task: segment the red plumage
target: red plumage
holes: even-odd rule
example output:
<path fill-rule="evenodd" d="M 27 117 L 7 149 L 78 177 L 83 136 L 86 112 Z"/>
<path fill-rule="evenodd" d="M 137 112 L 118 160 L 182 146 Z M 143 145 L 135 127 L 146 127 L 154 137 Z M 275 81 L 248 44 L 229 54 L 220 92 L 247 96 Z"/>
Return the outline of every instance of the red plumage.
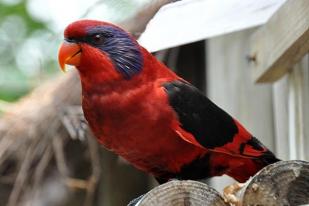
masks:
<path fill-rule="evenodd" d="M 183 80 L 161 63 L 152 55 L 138 44 L 131 36 L 121 29 L 113 25 L 103 22 L 87 20 L 82 20 L 69 25 L 65 31 L 66 45 L 62 46 L 59 53 L 59 59 L 60 65 L 69 64 L 75 65 L 79 72 L 82 86 L 82 102 L 84 113 L 89 125 L 99 142 L 107 148 L 122 156 L 138 168 L 153 175 L 163 182 L 171 178 L 196 179 L 226 174 L 241 182 L 245 181 L 263 167 L 277 160 L 271 152 L 256 139 L 239 123 L 201 94 L 191 85 Z M 79 50 L 68 54 L 64 51 L 63 47 L 70 47 L 78 45 Z M 191 100 L 199 106 L 189 104 Z"/>

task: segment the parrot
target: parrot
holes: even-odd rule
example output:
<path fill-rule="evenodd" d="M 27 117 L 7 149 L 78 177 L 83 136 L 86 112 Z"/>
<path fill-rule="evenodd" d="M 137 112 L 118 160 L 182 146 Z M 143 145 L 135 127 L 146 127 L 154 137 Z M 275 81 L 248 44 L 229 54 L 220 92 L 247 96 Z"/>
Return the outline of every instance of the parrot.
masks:
<path fill-rule="evenodd" d="M 239 182 L 244 182 L 264 167 L 280 160 L 238 121 L 210 100 L 199 90 L 187 81 L 180 77 L 139 44 L 137 40 L 128 32 L 118 26 L 108 22 L 84 19 L 75 21 L 67 26 L 64 31 L 64 40 L 60 46 L 58 56 L 60 68 L 65 71 L 65 65 L 72 65 L 77 69 L 80 79 L 82 90 L 82 106 L 84 114 L 90 128 L 98 142 L 109 150 L 119 155 L 138 169 L 154 176 L 160 184 L 164 183 L 172 179 L 187 180 L 197 180 L 209 178 L 216 176 L 227 175 Z"/>

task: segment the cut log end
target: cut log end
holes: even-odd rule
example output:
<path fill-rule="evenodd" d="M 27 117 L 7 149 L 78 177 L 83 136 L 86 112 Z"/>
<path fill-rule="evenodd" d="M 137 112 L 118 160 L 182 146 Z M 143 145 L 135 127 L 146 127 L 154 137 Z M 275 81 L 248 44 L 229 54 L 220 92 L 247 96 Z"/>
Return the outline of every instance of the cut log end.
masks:
<path fill-rule="evenodd" d="M 243 191 L 241 195 L 242 203 L 241 205 L 303 205 L 309 203 L 309 162 L 302 161 L 298 160 L 294 160 L 290 161 L 282 161 L 268 166 L 264 168 L 257 174 L 252 178 L 246 187 Z"/>
<path fill-rule="evenodd" d="M 292 160 L 290 161 L 281 161 L 264 168 L 252 178 L 248 180 L 243 188 L 234 195 L 239 200 L 236 204 L 242 206 L 253 205 L 304 205 L 309 204 L 309 162 L 297 160 Z M 197 206 L 227 206 L 219 192 L 203 183 L 194 181 L 182 181 L 174 180 L 155 188 L 142 197 L 137 206 Z M 234 203 L 230 205 L 236 205 Z"/>
<path fill-rule="evenodd" d="M 187 206 L 191 205 L 198 206 L 203 206 L 207 205 L 216 206 L 227 206 L 222 197 L 215 189 L 211 188 L 205 184 L 200 182 L 193 181 L 187 180 L 189 181 L 182 181 L 174 180 L 159 186 L 147 193 L 136 206 Z"/>

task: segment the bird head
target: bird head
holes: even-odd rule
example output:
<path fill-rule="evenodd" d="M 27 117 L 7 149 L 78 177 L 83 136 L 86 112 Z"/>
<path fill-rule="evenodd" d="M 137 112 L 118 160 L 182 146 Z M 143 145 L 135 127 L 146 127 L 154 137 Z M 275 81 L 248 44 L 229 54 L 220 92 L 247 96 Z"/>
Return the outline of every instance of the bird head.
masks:
<path fill-rule="evenodd" d="M 81 75 L 85 75 L 98 76 L 111 79 L 123 78 L 128 79 L 141 71 L 143 66 L 143 57 L 141 48 L 133 37 L 128 33 L 122 29 L 110 23 L 92 20 L 79 20 L 68 25 L 64 32 L 64 41 L 60 47 L 58 55 L 58 59 L 61 69 L 65 71 L 65 65 L 72 65 L 76 67 Z"/>

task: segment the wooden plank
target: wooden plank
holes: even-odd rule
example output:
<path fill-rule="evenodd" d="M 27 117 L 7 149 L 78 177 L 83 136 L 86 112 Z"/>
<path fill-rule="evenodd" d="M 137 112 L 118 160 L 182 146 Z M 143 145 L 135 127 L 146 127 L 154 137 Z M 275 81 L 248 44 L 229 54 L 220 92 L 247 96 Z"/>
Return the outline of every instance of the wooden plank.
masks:
<path fill-rule="evenodd" d="M 273 85 L 274 111 L 274 117 L 276 141 L 275 140 L 276 153 L 280 159 L 284 160 L 291 159 L 309 160 L 309 150 L 307 149 L 309 146 L 309 127 L 306 127 L 309 123 L 309 55 L 305 55 L 301 61 L 297 63 L 289 73 Z"/>
<path fill-rule="evenodd" d="M 256 82 L 271 82 L 275 81 L 281 77 L 309 51 L 309 0 L 288 0 L 271 18 L 267 24 L 266 24 L 253 34 L 251 40 L 251 56 L 253 59 L 251 65 L 253 72 L 253 77 Z"/>
<path fill-rule="evenodd" d="M 309 149 L 308 151 L 309 145 L 309 126 L 308 128 L 309 122 L 309 106 L 308 108 L 309 102 L 309 54 L 307 54 L 303 59 L 301 65 L 302 63 L 302 69 L 303 81 L 302 88 L 303 86 L 302 92 L 303 96 L 302 97 L 302 103 L 303 121 L 303 125 L 302 123 L 303 129 L 303 133 L 304 141 L 302 145 L 303 147 L 304 155 L 303 155 L 305 160 L 309 161 Z"/>
<path fill-rule="evenodd" d="M 222 0 L 218 1 L 210 0 L 183 0 L 164 6 L 149 23 L 145 31 L 140 37 L 139 42 L 146 48 L 152 52 L 185 44 L 201 40 L 208 38 L 233 32 L 260 25 L 264 24 L 286 0 Z"/>
<path fill-rule="evenodd" d="M 309 140 L 307 123 L 309 115 L 308 104 L 308 94 L 309 92 L 308 87 L 309 83 L 308 69 L 309 69 L 308 62 L 308 56 L 305 56 L 302 61 L 295 65 L 292 71 L 289 75 L 289 105 L 288 109 L 289 119 L 289 139 L 290 155 L 290 159 L 301 159 L 303 160 L 308 159 L 307 153 L 308 141 Z"/>
<path fill-rule="evenodd" d="M 273 107 L 274 115 L 275 145 L 275 149 L 277 157 L 283 160 L 288 160 L 290 156 L 289 154 L 290 154 L 289 150 L 290 148 L 287 142 L 289 142 L 289 112 L 288 114 L 289 108 L 288 110 L 289 82 L 288 75 L 287 75 L 282 78 L 273 84 Z"/>

